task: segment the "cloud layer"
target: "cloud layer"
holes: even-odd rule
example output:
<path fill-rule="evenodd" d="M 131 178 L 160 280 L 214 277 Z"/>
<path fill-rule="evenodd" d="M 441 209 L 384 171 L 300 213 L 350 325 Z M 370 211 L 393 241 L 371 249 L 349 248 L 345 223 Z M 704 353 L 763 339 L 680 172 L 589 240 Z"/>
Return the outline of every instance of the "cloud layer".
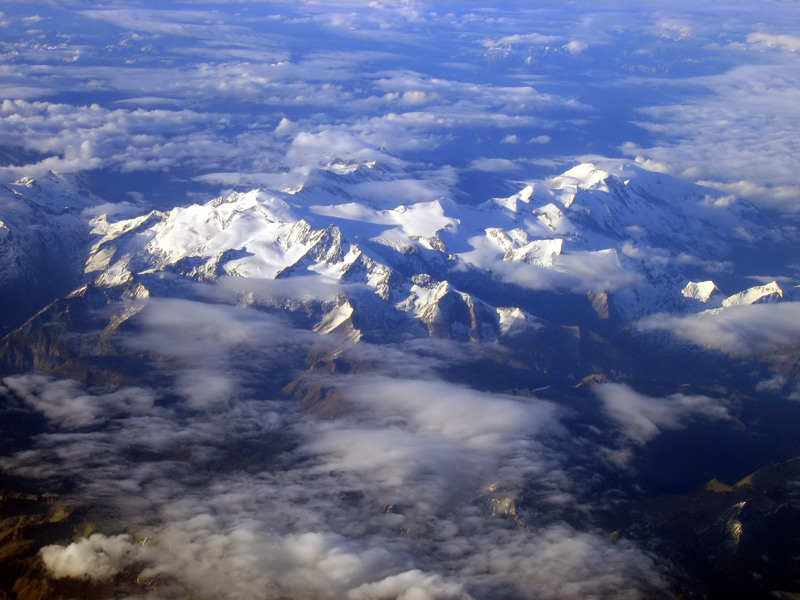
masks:
<path fill-rule="evenodd" d="M 774 353 L 785 347 L 794 347 L 800 343 L 800 302 L 787 302 L 775 305 L 765 304 L 756 304 L 741 306 L 734 306 L 718 311 L 711 311 L 692 316 L 654 315 L 643 320 L 637 325 L 641 331 L 665 330 L 700 346 L 710 348 L 734 355 L 743 356 Z"/>
<path fill-rule="evenodd" d="M 74 3 L 12 2 L 0 16 L 0 183 L 11 187 L 20 176 L 43 177 L 48 170 L 89 174 L 88 182 L 114 196 L 130 194 L 141 211 L 190 205 L 225 191 L 262 187 L 289 195 L 321 221 L 362 216 L 397 243 L 463 224 L 438 209 L 502 198 L 587 157 L 627 154 L 649 169 L 705 183 L 727 194 L 691 204 L 691 215 L 727 232 L 732 222 L 720 209 L 743 198 L 788 214 L 799 212 L 797 174 L 800 72 L 793 3 L 627 3 L 548 5 L 398 1 L 197 2 L 172 7 L 123 2 L 89 10 Z M 27 448 L 0 457 L 2 471 L 62 491 L 92 514 L 99 531 L 91 536 L 40 549 L 49 575 L 103 581 L 140 579 L 139 597 L 294 597 L 339 599 L 652 598 L 666 590 L 665 562 L 624 538 L 613 543 L 590 517 L 607 503 L 593 485 L 613 495 L 628 473 L 625 458 L 697 420 L 723 426 L 735 420 L 731 406 L 705 395 L 666 392 L 650 396 L 621 383 L 601 383 L 583 408 L 572 385 L 558 399 L 505 391 L 505 382 L 475 383 L 490 353 L 447 340 L 413 339 L 378 346 L 319 336 L 270 312 L 290 301 L 313 311 L 346 288 L 309 279 L 262 281 L 227 278 L 187 299 L 146 298 L 115 340 L 126 352 L 151 357 L 153 369 L 137 387 L 94 387 L 31 373 L 3 377 L 0 395 L 14 409 L 35 415 L 40 426 Z M 529 255 L 552 263 L 547 267 L 503 261 L 507 249 L 484 247 L 486 231 L 454 250 L 501 281 L 532 290 L 639 292 L 629 261 L 726 273 L 735 267 L 727 257 L 695 258 L 713 240 L 697 239 L 695 247 L 671 253 L 623 219 L 619 222 L 631 241 L 617 251 L 585 252 L 574 230 L 562 232 L 575 249 Z M 734 307 L 690 317 L 658 314 L 637 323 L 641 332 L 668 331 L 686 341 L 738 356 L 775 352 L 800 340 L 798 303 Z M 584 222 L 603 218 L 607 207 L 578 204 Z M 280 391 L 302 376 L 303 402 Z M 538 222 L 523 224 L 550 243 L 552 230 Z M 762 383 L 763 391 L 785 385 L 777 378 Z M 571 225 L 550 210 L 550 225 Z M 397 215 L 425 215 L 417 226 Z"/>
<path fill-rule="evenodd" d="M 162 356 L 164 374 L 173 385 L 157 393 L 134 387 L 99 393 L 72 382 L 31 375 L 6 378 L 4 393 L 40 413 L 51 425 L 28 450 L 1 458 L 1 469 L 55 486 L 62 480 L 76 486 L 70 497 L 93 513 L 99 532 L 66 545 L 45 546 L 40 554 L 51 576 L 104 580 L 127 573 L 158 586 L 159 594 L 191 593 L 199 597 L 287 595 L 321 598 L 454 599 L 501 597 L 509 592 L 527 598 L 533 589 L 541 598 L 638 597 L 665 585 L 655 560 L 628 542 L 611 543 L 600 533 L 567 525 L 558 516 L 583 486 L 569 474 L 570 439 L 561 423 L 562 411 L 549 401 L 482 391 L 441 379 L 437 369 L 468 357 L 455 343 L 432 340 L 397 346 L 346 345 L 299 331 L 253 308 L 178 300 L 149 299 L 136 319 L 137 333 L 127 334 L 129 346 Z M 316 418 L 298 411 L 296 404 L 264 395 L 263 377 L 277 376 L 279 356 L 304 355 L 313 346 L 367 369 L 342 375 L 322 372 L 312 377 L 315 384 L 336 393 L 342 408 L 334 419 Z M 520 490 L 527 485 L 543 516 L 522 527 L 510 527 L 522 509 Z"/>

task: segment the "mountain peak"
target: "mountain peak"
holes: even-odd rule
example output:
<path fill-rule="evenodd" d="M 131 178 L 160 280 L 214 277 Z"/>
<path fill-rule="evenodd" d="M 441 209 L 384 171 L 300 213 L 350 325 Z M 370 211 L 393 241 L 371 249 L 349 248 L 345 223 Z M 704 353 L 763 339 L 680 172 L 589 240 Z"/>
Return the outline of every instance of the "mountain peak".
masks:
<path fill-rule="evenodd" d="M 590 162 L 586 162 L 575 166 L 558 176 L 553 178 L 548 182 L 553 189 L 563 189 L 572 190 L 577 188 L 586 189 L 601 188 L 604 192 L 608 189 L 603 183 L 612 175 L 607 170 L 602 169 L 595 164 Z"/>
<path fill-rule="evenodd" d="M 763 285 L 755 286 L 726 298 L 722 303 L 724 308 L 735 306 L 778 302 L 784 299 L 785 293 L 776 281 L 771 282 Z"/>
<path fill-rule="evenodd" d="M 697 282 L 689 281 L 681 292 L 684 297 L 705 303 L 709 303 L 714 298 L 722 298 L 722 293 L 713 281 L 708 280 L 708 281 Z"/>

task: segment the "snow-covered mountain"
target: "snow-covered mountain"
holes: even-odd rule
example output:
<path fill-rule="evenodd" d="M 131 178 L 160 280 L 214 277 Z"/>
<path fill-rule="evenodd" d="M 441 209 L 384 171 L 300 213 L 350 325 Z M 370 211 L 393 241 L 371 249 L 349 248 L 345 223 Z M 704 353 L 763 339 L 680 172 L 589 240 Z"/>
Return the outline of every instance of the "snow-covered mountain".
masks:
<path fill-rule="evenodd" d="M 275 280 L 303 278 L 305 296 L 319 291 L 320 313 L 315 330 L 326 333 L 341 329 L 346 322 L 349 335 L 359 339 L 364 328 L 375 330 L 408 322 L 408 315 L 434 335 L 474 340 L 494 340 L 537 320 L 522 305 L 497 303 L 496 294 L 485 294 L 467 282 L 474 279 L 531 292 L 544 291 L 588 297 L 599 315 L 626 319 L 664 310 L 692 310 L 686 298 L 701 300 L 697 308 L 706 309 L 714 283 L 692 284 L 681 272 L 683 265 L 712 268 L 724 260 L 731 246 L 766 236 L 767 226 L 748 204 L 734 203 L 717 192 L 627 164 L 582 164 L 550 180 L 521 183 L 519 193 L 471 207 L 443 198 L 387 206 L 387 199 L 372 194 L 381 187 L 363 182 L 392 184 L 391 174 L 377 172 L 374 163 L 330 165 L 309 176 L 304 185 L 281 191 L 259 189 L 235 193 L 206 202 L 118 221 L 101 214 L 91 222 L 96 239 L 85 265 L 86 275 L 93 284 L 110 288 L 142 283 L 143 277 L 164 271 L 203 282 L 229 277 Z M 314 184 L 321 182 L 321 204 L 315 203 Z M 352 326 L 354 317 L 363 327 Z"/>
<path fill-rule="evenodd" d="M 0 186 L 0 329 L 16 325 L 45 304 L 69 292 L 83 282 L 82 265 L 90 244 L 90 228 L 85 210 L 101 204 L 102 200 L 90 192 L 79 177 L 52 173 L 35 180 L 25 176 L 6 186 Z"/>
<path fill-rule="evenodd" d="M 729 416 L 707 393 L 729 396 L 731 387 L 699 387 L 719 381 L 736 385 L 747 376 L 752 390 L 795 390 L 799 360 L 784 338 L 762 340 L 749 319 L 785 320 L 795 315 L 797 290 L 785 274 L 774 281 L 747 272 L 736 260 L 764 240 L 780 241 L 781 230 L 749 206 L 714 191 L 624 163 L 582 164 L 553 179 L 517 182 L 518 193 L 470 205 L 418 190 L 399 173 L 373 163 L 349 163 L 317 168 L 283 188 L 232 192 L 207 201 L 120 218 L 103 210 L 102 202 L 68 178 L 51 175 L 40 181 L 20 180 L 6 190 L 3 218 L 8 232 L 0 261 L 6 287 L 28 286 L 40 296 L 22 298 L 29 319 L 0 340 L 0 370 L 7 374 L 39 372 L 99 389 L 146 386 L 165 391 L 163 403 L 177 402 L 177 410 L 203 413 L 253 389 L 257 397 L 292 398 L 305 413 L 345 428 L 371 416 L 348 391 L 349 381 L 371 382 L 367 390 L 392 389 L 441 361 L 441 372 L 457 381 L 510 395 L 523 405 L 541 393 L 553 398 L 571 434 L 609 464 L 627 465 L 641 455 L 626 440 L 640 440 L 641 422 L 647 431 L 678 427 L 673 414 Z M 487 503 L 489 518 L 513 519 L 525 528 L 536 521 L 536 498 Z M 628 381 L 658 396 L 663 381 L 701 395 L 672 394 L 662 399 L 632 393 Z M 738 359 L 747 355 L 749 341 L 727 331 L 740 322 L 762 355 L 742 369 Z M 713 278 L 728 271 L 759 284 L 734 290 Z M 447 424 L 461 408 L 448 402 L 438 418 Z M 627 535 L 646 544 L 652 536 L 633 528 Z M 459 398 L 471 388 L 452 384 Z M 406 422 L 402 412 L 387 427 Z M 550 508 L 550 518 L 570 518 Z M 258 348 L 268 339 L 276 348 Z M 448 359 L 436 358 L 441 347 Z"/>
<path fill-rule="evenodd" d="M 528 368 L 570 370 L 558 356 L 571 356 L 582 372 L 610 368 L 618 354 L 607 344 L 628 323 L 659 312 L 676 315 L 720 312 L 744 304 L 792 300 L 792 287 L 776 283 L 723 292 L 711 279 L 695 280 L 686 273 L 714 276 L 721 269 L 735 269 L 730 250 L 776 235 L 777 229 L 751 207 L 714 191 L 626 163 L 582 164 L 546 181 L 519 181 L 517 194 L 467 206 L 446 197 L 415 196 L 401 174 L 367 161 L 322 166 L 284 189 L 256 189 L 122 219 L 103 211 L 99 200 L 70 179 L 51 175 L 40 182 L 21 180 L 8 190 L 6 217 L 9 229 L 0 267 L 8 287 L 23 282 L 33 291 L 23 302 L 31 315 L 51 301 L 62 298 L 8 340 L 6 361 L 20 368 L 52 369 L 64 356 L 105 351 L 96 341 L 78 343 L 66 333 L 53 336 L 51 323 L 60 322 L 64 332 L 115 329 L 141 311 L 145 297 L 180 297 L 188 293 L 184 283 L 210 284 L 238 302 L 289 316 L 299 326 L 321 334 L 374 342 L 431 336 L 519 349 Z M 403 203 L 397 204 L 398 188 L 409 192 Z M 536 348 L 561 348 L 557 354 Z"/>

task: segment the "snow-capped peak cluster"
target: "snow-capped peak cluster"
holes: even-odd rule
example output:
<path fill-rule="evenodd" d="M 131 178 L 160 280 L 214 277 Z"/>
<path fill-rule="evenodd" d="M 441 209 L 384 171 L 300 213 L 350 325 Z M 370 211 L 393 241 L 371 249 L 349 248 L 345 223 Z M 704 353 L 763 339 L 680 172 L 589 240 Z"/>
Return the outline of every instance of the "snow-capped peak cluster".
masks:
<path fill-rule="evenodd" d="M 763 285 L 757 285 L 727 296 L 718 288 L 714 282 L 709 280 L 701 282 L 689 282 L 682 291 L 684 297 L 704 304 L 707 310 L 717 312 L 722 309 L 738 306 L 744 306 L 756 304 L 774 303 L 792 299 L 793 295 L 790 289 L 784 290 L 776 280 Z"/>
<path fill-rule="evenodd" d="M 167 271 L 206 282 L 228 276 L 264 279 L 309 277 L 321 286 L 340 286 L 336 302 L 325 304 L 318 331 L 333 332 L 345 321 L 396 322 L 398 313 L 410 315 L 435 334 L 486 340 L 518 330 L 521 323 L 536 323 L 517 306 L 499 306 L 459 287 L 474 277 L 526 289 L 610 296 L 619 316 L 633 316 L 686 305 L 682 297 L 698 301 L 705 307 L 718 292 L 713 282 L 689 283 L 674 269 L 678 263 L 705 264 L 722 259 L 726 249 L 743 235 L 757 236 L 761 227 L 745 205 L 722 206 L 714 202 L 715 192 L 625 163 L 601 167 L 586 162 L 548 181 L 527 182 L 513 197 L 491 199 L 477 206 L 460 205 L 446 198 L 415 200 L 414 196 L 390 208 L 365 196 L 373 187 L 362 185 L 383 177 L 390 186 L 392 174 L 378 172 L 372 163 L 337 170 L 332 167 L 307 180 L 301 192 L 258 190 L 232 194 L 206 202 L 119 221 L 100 216 L 91 221 L 97 238 L 84 270 L 101 286 L 125 285 L 148 274 Z M 324 182 L 318 196 L 312 182 Z"/>

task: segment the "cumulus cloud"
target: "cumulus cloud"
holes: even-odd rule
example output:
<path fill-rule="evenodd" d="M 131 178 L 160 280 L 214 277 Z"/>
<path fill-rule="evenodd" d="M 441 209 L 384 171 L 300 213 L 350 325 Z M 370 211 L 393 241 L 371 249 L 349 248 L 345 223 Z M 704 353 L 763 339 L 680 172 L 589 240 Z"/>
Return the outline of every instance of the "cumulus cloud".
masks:
<path fill-rule="evenodd" d="M 173 366 L 175 391 L 186 399 L 186 406 L 198 410 L 220 409 L 228 405 L 239 392 L 238 384 L 243 372 L 257 364 L 268 371 L 306 350 L 318 337 L 310 331 L 295 330 L 281 319 L 246 306 L 236 306 L 181 299 L 149 298 L 139 316 L 144 329 L 139 335 L 129 337 L 127 343 L 133 348 L 176 360 Z M 223 285 L 223 290 L 231 290 L 236 294 L 248 294 L 251 301 L 256 298 L 267 299 L 260 290 L 269 290 L 271 286 L 247 285 L 245 281 L 232 285 Z M 283 286 L 284 294 L 296 286 Z M 281 285 L 272 285 L 272 289 L 281 290 Z M 296 282 L 297 289 L 302 288 L 303 282 Z"/>
<path fill-rule="evenodd" d="M 442 599 L 465 600 L 468 596 L 461 585 L 447 581 L 439 575 L 430 575 L 416 569 L 396 575 L 392 575 L 378 582 L 362 585 L 350 591 L 347 597 L 351 600 L 431 600 Z"/>
<path fill-rule="evenodd" d="M 714 349 L 736 356 L 747 356 L 755 354 L 776 352 L 784 347 L 797 346 L 800 342 L 800 302 L 786 302 L 777 304 L 758 304 L 735 306 L 715 311 L 708 311 L 698 315 L 680 316 L 661 314 L 649 317 L 639 322 L 637 326 L 642 331 L 666 330 L 681 338 L 703 347 Z"/>
<path fill-rule="evenodd" d="M 589 597 L 635 599 L 658 593 L 666 587 L 664 579 L 650 555 L 624 540 L 612 545 L 608 540 L 591 533 L 576 531 L 567 525 L 560 524 L 540 529 L 535 540 L 506 531 L 498 537 L 499 544 L 489 553 L 477 553 L 469 563 L 475 570 L 492 570 L 513 589 L 524 595 L 534 591 L 537 597 L 546 600 L 578 600 Z"/>
<path fill-rule="evenodd" d="M 526 473 L 540 470 L 548 459 L 542 456 L 541 442 L 561 432 L 556 409 L 552 404 L 532 399 L 526 401 L 508 396 L 483 393 L 436 379 L 414 380 L 365 375 L 330 381 L 353 410 L 334 424 L 308 424 L 308 448 L 325 458 L 322 468 L 357 474 L 382 490 L 388 503 L 439 505 L 452 494 L 469 497 L 490 480 L 499 478 L 511 485 L 519 485 Z"/>
<path fill-rule="evenodd" d="M 378 157 L 378 152 L 370 145 L 347 131 L 339 130 L 324 130 L 317 133 L 303 132 L 298 133 L 294 138 L 287 153 L 287 157 L 291 164 L 298 165 L 307 165 L 326 164 L 337 159 L 342 160 L 354 159 L 367 161 L 374 160 Z"/>
<path fill-rule="evenodd" d="M 14 173 L 37 174 L 51 170 L 65 172 L 111 167 L 121 170 L 158 169 L 177 165 L 183 160 L 194 161 L 203 153 L 201 141 L 209 138 L 191 132 L 196 128 L 217 118 L 190 111 L 105 109 L 95 104 L 80 107 L 53 103 L 4 100 L 0 110 L 0 118 L 4 124 L 0 142 L 10 147 L 22 147 L 46 157 L 37 162 L 21 167 L 3 167 Z"/>
<path fill-rule="evenodd" d="M 655 398 L 641 394 L 625 384 L 611 383 L 604 383 L 597 386 L 594 391 L 603 405 L 603 409 L 629 439 L 638 444 L 643 444 L 657 437 L 663 431 L 683 428 L 685 421 L 693 417 L 700 416 L 716 420 L 726 420 L 731 418 L 726 407 L 708 396 L 693 396 L 682 394 L 673 394 L 664 398 Z"/>
<path fill-rule="evenodd" d="M 589 47 L 586 43 L 575 40 L 573 40 L 562 46 L 570 55 L 576 56 L 580 54 L 585 51 Z"/>
<path fill-rule="evenodd" d="M 174 521 L 155 535 L 136 542 L 129 535 L 107 536 L 96 534 L 65 546 L 49 545 L 39 552 L 47 569 L 55 577 L 89 578 L 98 581 L 107 580 L 126 568 L 137 572 L 139 582 L 158 582 L 159 591 L 168 594 L 187 589 L 200 598 L 217 598 L 234 594 L 238 597 L 257 597 L 263 595 L 300 595 L 326 599 L 349 598 L 356 600 L 362 598 L 428 598 L 461 600 L 469 598 L 460 584 L 448 581 L 440 575 L 426 573 L 418 569 L 398 571 L 399 561 L 385 548 L 363 546 L 336 534 L 311 532 L 281 536 L 270 535 L 254 522 L 245 522 L 226 529 L 212 514 L 200 514 Z M 398 573 L 384 575 L 392 565 Z"/>
<path fill-rule="evenodd" d="M 381 377 L 368 378 L 362 377 L 351 382 L 346 380 L 341 384 L 347 399 L 386 416 L 405 415 L 417 430 L 479 449 L 494 449 L 510 437 L 534 435 L 549 431 L 557 431 L 555 406 L 538 400 L 523 401 L 510 396 L 480 393 L 465 386 L 450 384 L 438 381 L 392 379 Z"/>
<path fill-rule="evenodd" d="M 492 40 L 488 39 L 483 41 L 483 45 L 488 48 L 510 45 L 547 45 L 561 40 L 558 36 L 545 35 L 537 32 L 522 34 L 516 34 L 505 36 L 496 40 Z"/>
<path fill-rule="evenodd" d="M 135 548 L 129 535 L 106 536 L 102 534 L 94 534 L 87 538 L 83 538 L 64 547 L 57 545 L 44 546 L 39 553 L 48 571 L 56 578 L 62 578 L 66 577 L 101 581 L 113 577 L 130 561 L 129 556 L 134 553 Z"/>
<path fill-rule="evenodd" d="M 360 415 L 361 428 L 352 429 L 353 421 L 321 423 L 310 419 L 299 429 L 304 440 L 291 462 L 277 468 L 255 454 L 242 459 L 259 461 L 249 471 L 219 465 L 211 478 L 201 457 L 222 440 L 236 432 L 236 439 L 227 443 L 254 442 L 287 427 L 279 419 L 268 426 L 263 414 L 279 407 L 273 403 L 256 402 L 213 418 L 182 420 L 169 418 L 173 447 L 195 458 L 178 463 L 152 442 L 156 423 L 136 424 L 140 417 L 123 419 L 119 430 L 107 432 L 111 443 L 90 462 L 75 450 L 88 440 L 61 436 L 51 439 L 61 472 L 84 473 L 83 501 L 95 494 L 113 505 L 114 515 L 107 525 L 119 524 L 120 516 L 137 530 L 136 536 L 96 534 L 65 546 L 51 545 L 40 551 L 48 571 L 55 577 L 106 579 L 128 570 L 141 582 L 156 581 L 160 590 L 189 590 L 201 599 L 233 593 L 245 597 L 268 593 L 291 595 L 306 594 L 322 598 L 472 598 L 470 587 L 499 592 L 510 588 L 524 594 L 535 588 L 545 597 L 582 597 L 589 590 L 610 597 L 624 589 L 634 597 L 643 590 L 662 586 L 653 560 L 627 542 L 613 544 L 599 536 L 556 524 L 532 530 L 507 528 L 504 523 L 476 512 L 472 494 L 441 489 L 436 481 L 451 481 L 456 463 L 466 478 L 474 478 L 475 455 L 457 455 L 458 446 L 443 438 L 436 445 L 419 447 L 419 436 L 409 446 L 396 432 L 415 437 L 414 429 L 374 428 L 369 438 L 364 434 L 381 422 L 365 413 Z M 385 467 L 396 472 L 407 466 L 398 495 L 389 497 L 375 485 L 387 480 L 390 474 L 354 468 L 355 461 L 380 467 L 384 450 L 391 453 Z M 346 464 L 332 455 L 326 433 L 338 432 Z M 17 473 L 22 461 L 54 462 L 41 445 L 38 454 L 17 457 Z M 444 434 L 457 443 L 473 436 L 458 429 Z M 128 449 L 139 448 L 144 462 L 130 464 Z M 520 435 L 520 431 L 509 423 L 499 428 L 499 435 Z M 494 403 L 521 401 L 486 395 L 487 410 Z M 429 382 L 429 391 L 447 391 L 450 384 Z M 414 459 L 404 464 L 403 454 L 416 448 Z M 366 395 L 379 381 L 371 380 L 360 392 Z M 422 566 L 414 557 L 421 551 L 428 557 Z M 389 406 L 377 411 L 379 419 L 389 416 Z M 436 465 L 442 472 L 430 473 L 423 465 Z M 449 464 L 440 451 L 450 444 Z M 459 391 L 475 394 L 453 385 L 452 403 Z M 413 536 L 397 536 L 397 529 L 411 531 Z M 380 509 L 389 501 L 397 507 L 388 511 Z M 224 446 L 217 446 L 211 455 L 218 457 Z M 197 481 L 197 468 L 203 469 L 204 476 Z"/>

